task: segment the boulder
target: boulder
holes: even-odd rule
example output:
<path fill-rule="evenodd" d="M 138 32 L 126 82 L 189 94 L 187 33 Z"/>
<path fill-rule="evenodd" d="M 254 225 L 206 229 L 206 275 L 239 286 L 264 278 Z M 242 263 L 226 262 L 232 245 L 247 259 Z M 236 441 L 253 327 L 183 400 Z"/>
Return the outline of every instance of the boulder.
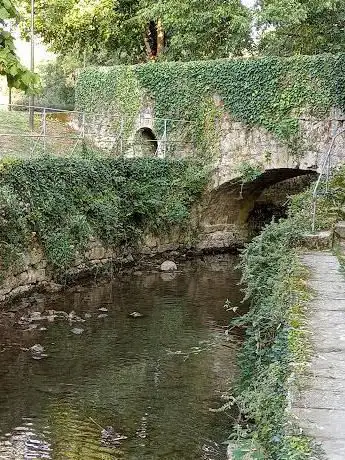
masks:
<path fill-rule="evenodd" d="M 177 266 L 175 262 L 171 261 L 166 261 L 161 264 L 160 269 L 161 271 L 166 272 L 176 271 L 177 270 Z"/>

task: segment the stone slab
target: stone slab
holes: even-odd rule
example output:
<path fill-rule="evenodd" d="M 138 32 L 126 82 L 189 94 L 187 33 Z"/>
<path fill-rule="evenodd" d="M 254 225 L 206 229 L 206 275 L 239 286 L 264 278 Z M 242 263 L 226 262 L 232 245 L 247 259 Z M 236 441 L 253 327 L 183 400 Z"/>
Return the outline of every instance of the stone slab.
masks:
<path fill-rule="evenodd" d="M 323 409 L 329 409 L 338 410 L 340 409 L 345 411 L 345 400 L 343 390 L 343 388 L 339 388 L 338 391 L 331 389 L 326 390 L 324 389 L 314 389 L 309 390 L 304 390 L 299 397 L 295 400 L 295 407 L 298 408 Z M 345 381 L 340 381 L 344 385 Z M 314 381 L 317 382 L 317 379 Z"/>
<path fill-rule="evenodd" d="M 345 410 L 339 410 L 316 408 L 299 408 L 295 407 L 292 412 L 296 417 L 299 425 L 307 435 L 311 436 L 315 439 L 326 440 L 330 441 L 335 439 L 345 447 Z M 326 451 L 327 459 L 333 460 Z M 323 442 L 321 446 L 325 449 Z"/>
<path fill-rule="evenodd" d="M 293 412 L 298 419 L 299 426 L 304 430 L 306 434 L 314 438 L 321 446 L 328 460 L 345 460 L 345 279 L 341 271 L 337 258 L 328 252 L 312 252 L 301 255 L 302 261 L 309 270 L 310 277 L 308 284 L 313 293 L 312 298 L 307 309 L 307 319 L 314 355 L 305 372 L 304 386 L 300 394 L 296 396 L 293 406 Z"/>
<path fill-rule="evenodd" d="M 331 377 L 327 375 L 326 377 L 320 376 L 308 376 L 304 384 L 304 389 L 306 390 L 310 389 L 326 391 L 333 391 L 338 392 L 343 390 L 345 383 L 345 373 L 342 378 L 337 378 Z"/>

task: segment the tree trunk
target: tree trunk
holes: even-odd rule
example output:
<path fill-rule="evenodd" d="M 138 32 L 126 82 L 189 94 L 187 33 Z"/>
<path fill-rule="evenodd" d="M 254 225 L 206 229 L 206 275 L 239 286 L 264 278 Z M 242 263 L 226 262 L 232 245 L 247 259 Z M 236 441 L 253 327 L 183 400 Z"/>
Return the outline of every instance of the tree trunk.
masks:
<path fill-rule="evenodd" d="M 159 18 L 157 22 L 157 49 L 156 56 L 158 57 L 163 53 L 165 44 L 165 35 L 162 23 L 162 20 Z"/>
<path fill-rule="evenodd" d="M 162 23 L 161 19 L 158 19 L 157 22 L 152 20 L 147 26 L 146 31 L 144 35 L 144 41 L 147 59 L 149 61 L 154 61 L 163 53 L 165 44 L 165 34 Z"/>
<path fill-rule="evenodd" d="M 8 88 L 8 110 L 11 111 L 12 111 L 12 88 L 10 85 Z"/>

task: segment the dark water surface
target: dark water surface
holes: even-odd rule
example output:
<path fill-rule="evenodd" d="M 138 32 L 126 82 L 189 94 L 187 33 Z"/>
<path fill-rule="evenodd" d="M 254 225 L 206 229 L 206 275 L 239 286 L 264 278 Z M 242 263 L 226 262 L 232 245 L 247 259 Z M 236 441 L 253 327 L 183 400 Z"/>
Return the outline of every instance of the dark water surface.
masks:
<path fill-rule="evenodd" d="M 211 412 L 209 408 L 219 408 L 224 402 L 220 396 L 231 387 L 235 372 L 235 345 L 226 341 L 225 327 L 231 315 L 224 310 L 224 300 L 229 299 L 234 306 L 240 303 L 241 295 L 238 285 L 239 274 L 233 270 L 237 259 L 228 257 L 195 262 L 175 275 L 153 273 L 138 274 L 109 283 L 77 288 L 51 297 L 41 298 L 36 295 L 37 303 L 18 313 L 24 317 L 22 324 L 6 329 L 6 323 L 0 324 L 2 336 L 0 344 L 0 459 L 117 459 L 216 460 L 225 458 L 225 442 L 230 430 L 231 420 L 223 413 Z M 75 316 L 26 322 L 25 318 L 30 310 L 45 313 L 49 310 L 74 312 L 85 322 L 74 322 Z M 109 426 L 126 438 L 115 446 L 101 429 Z M 48 357 L 36 361 L 28 348 L 35 344 L 42 344 Z M 135 318 L 128 316 L 134 311 L 142 313 L 143 317 Z"/>

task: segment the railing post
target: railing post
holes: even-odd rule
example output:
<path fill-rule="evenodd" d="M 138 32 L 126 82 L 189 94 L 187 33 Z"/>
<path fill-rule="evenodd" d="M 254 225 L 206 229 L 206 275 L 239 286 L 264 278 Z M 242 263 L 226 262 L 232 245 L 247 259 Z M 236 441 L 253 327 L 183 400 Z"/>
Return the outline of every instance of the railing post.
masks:
<path fill-rule="evenodd" d="M 45 155 L 46 153 L 46 138 L 47 134 L 46 117 L 46 108 L 44 108 L 43 111 L 43 145 L 43 151 Z"/>

